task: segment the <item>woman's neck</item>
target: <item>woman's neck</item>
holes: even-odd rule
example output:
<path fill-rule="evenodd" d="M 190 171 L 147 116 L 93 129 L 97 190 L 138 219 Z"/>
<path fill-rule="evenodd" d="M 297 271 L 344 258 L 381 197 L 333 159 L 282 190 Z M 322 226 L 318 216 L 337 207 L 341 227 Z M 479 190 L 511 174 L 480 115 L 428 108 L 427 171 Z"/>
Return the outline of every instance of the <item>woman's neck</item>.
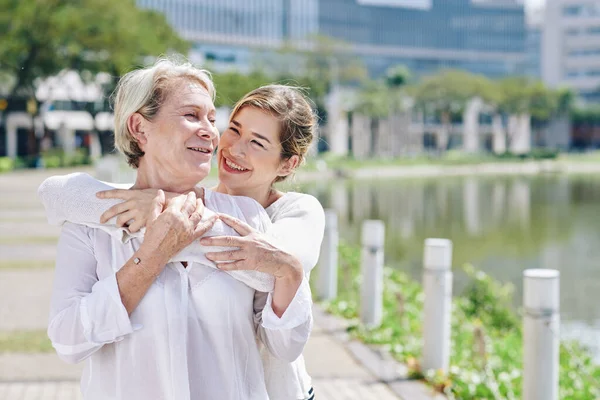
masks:
<path fill-rule="evenodd" d="M 227 194 L 235 196 L 243 196 L 252 198 L 258 202 L 264 208 L 268 207 L 282 196 L 282 193 L 276 190 L 271 187 L 267 187 L 238 189 L 231 189 L 224 185 L 224 184 L 220 182 L 213 190 L 216 192 Z"/>
<path fill-rule="evenodd" d="M 166 192 L 181 193 L 187 193 L 194 190 L 196 183 L 183 179 L 173 179 L 173 177 L 168 178 L 158 173 L 153 173 L 144 168 L 138 168 L 136 180 L 132 188 L 133 189 L 146 189 L 150 188 L 157 189 L 161 189 Z"/>

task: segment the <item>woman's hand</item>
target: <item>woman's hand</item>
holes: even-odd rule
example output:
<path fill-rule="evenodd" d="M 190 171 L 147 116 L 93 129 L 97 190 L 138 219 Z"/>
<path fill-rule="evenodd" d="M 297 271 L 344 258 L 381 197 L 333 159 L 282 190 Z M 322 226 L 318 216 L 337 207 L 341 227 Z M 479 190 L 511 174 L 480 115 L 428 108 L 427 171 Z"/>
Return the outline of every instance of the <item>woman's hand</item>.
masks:
<path fill-rule="evenodd" d="M 165 195 L 162 190 L 158 190 L 157 195 L 153 200 L 151 214 L 142 246 L 145 251 L 152 253 L 154 257 L 160 257 L 165 264 L 176 254 L 210 230 L 220 216 L 214 215 L 205 221 L 201 222 L 203 207 L 202 201 L 196 198 L 195 192 L 191 192 L 186 195 L 176 196 L 165 208 L 166 202 Z"/>
<path fill-rule="evenodd" d="M 97 197 L 101 199 L 120 199 L 125 201 L 115 205 L 103 213 L 100 219 L 100 223 L 105 223 L 114 217 L 117 217 L 116 224 L 120 227 L 127 226 L 129 231 L 133 233 L 148 225 L 149 221 L 153 214 L 156 205 L 155 201 L 158 193 L 158 189 L 145 189 L 141 190 L 133 189 L 115 189 L 111 190 L 103 191 L 97 193 Z M 168 192 L 164 194 L 166 201 L 163 207 L 167 205 L 180 194 Z M 200 203 L 197 211 L 202 215 L 204 211 L 204 205 L 201 199 L 197 199 Z"/>
<path fill-rule="evenodd" d="M 255 270 L 271 274 L 277 279 L 285 279 L 292 278 L 293 280 L 302 279 L 303 275 L 302 266 L 296 258 L 268 242 L 265 236 L 240 220 L 225 214 L 220 214 L 219 218 L 238 233 L 240 237 L 233 236 L 207 237 L 200 240 L 201 245 L 212 246 L 237 247 L 237 250 L 205 253 L 206 257 L 217 264 L 219 268 L 226 271 L 233 270 Z"/>

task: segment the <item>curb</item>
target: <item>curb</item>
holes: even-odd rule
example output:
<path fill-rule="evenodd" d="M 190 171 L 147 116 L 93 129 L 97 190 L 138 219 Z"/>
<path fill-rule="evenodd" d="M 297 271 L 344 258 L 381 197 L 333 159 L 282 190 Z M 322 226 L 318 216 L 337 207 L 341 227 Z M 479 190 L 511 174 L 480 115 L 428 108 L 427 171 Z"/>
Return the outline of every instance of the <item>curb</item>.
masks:
<path fill-rule="evenodd" d="M 350 337 L 346 330 L 349 325 L 348 321 L 339 317 L 329 314 L 318 304 L 313 304 L 313 317 L 316 324 L 325 332 L 338 340 L 347 351 L 377 379 L 388 386 L 393 393 L 403 400 L 447 400 L 445 396 L 435 391 L 423 382 L 418 380 L 408 379 L 408 367 L 398 362 L 386 351 L 372 347 Z"/>

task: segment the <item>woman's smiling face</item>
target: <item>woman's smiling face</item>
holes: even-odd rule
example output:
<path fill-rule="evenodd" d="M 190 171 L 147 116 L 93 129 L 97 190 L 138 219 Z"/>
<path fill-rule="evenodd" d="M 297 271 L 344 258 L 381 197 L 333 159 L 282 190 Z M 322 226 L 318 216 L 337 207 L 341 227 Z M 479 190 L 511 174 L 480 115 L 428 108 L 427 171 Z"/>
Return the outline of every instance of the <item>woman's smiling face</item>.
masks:
<path fill-rule="evenodd" d="M 276 117 L 259 109 L 247 105 L 231 118 L 228 128 L 222 133 L 217 153 L 220 182 L 226 186 L 233 194 L 241 190 L 269 188 L 277 177 L 285 173 L 285 166 L 281 158 L 280 123 Z"/>
<path fill-rule="evenodd" d="M 218 142 L 218 132 L 215 127 L 215 108 L 207 91 L 200 84 L 183 80 L 174 87 L 156 116 L 150 121 L 143 121 L 146 141 L 143 146 L 145 162 L 174 177 L 185 175 L 192 177 L 197 182 L 203 179 L 210 171 L 210 165 L 213 151 Z"/>

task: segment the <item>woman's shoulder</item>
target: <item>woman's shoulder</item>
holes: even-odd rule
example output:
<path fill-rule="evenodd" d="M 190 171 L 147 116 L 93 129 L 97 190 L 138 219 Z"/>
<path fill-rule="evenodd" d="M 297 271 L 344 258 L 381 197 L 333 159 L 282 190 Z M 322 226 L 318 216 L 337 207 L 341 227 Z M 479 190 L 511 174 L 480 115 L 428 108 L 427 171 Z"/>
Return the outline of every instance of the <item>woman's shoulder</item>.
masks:
<path fill-rule="evenodd" d="M 279 199 L 272 204 L 265 210 L 273 217 L 273 215 L 280 215 L 290 213 L 295 213 L 299 212 L 304 213 L 313 213 L 324 214 L 323 207 L 319 200 L 315 197 L 309 194 L 294 192 L 286 192 Z"/>

